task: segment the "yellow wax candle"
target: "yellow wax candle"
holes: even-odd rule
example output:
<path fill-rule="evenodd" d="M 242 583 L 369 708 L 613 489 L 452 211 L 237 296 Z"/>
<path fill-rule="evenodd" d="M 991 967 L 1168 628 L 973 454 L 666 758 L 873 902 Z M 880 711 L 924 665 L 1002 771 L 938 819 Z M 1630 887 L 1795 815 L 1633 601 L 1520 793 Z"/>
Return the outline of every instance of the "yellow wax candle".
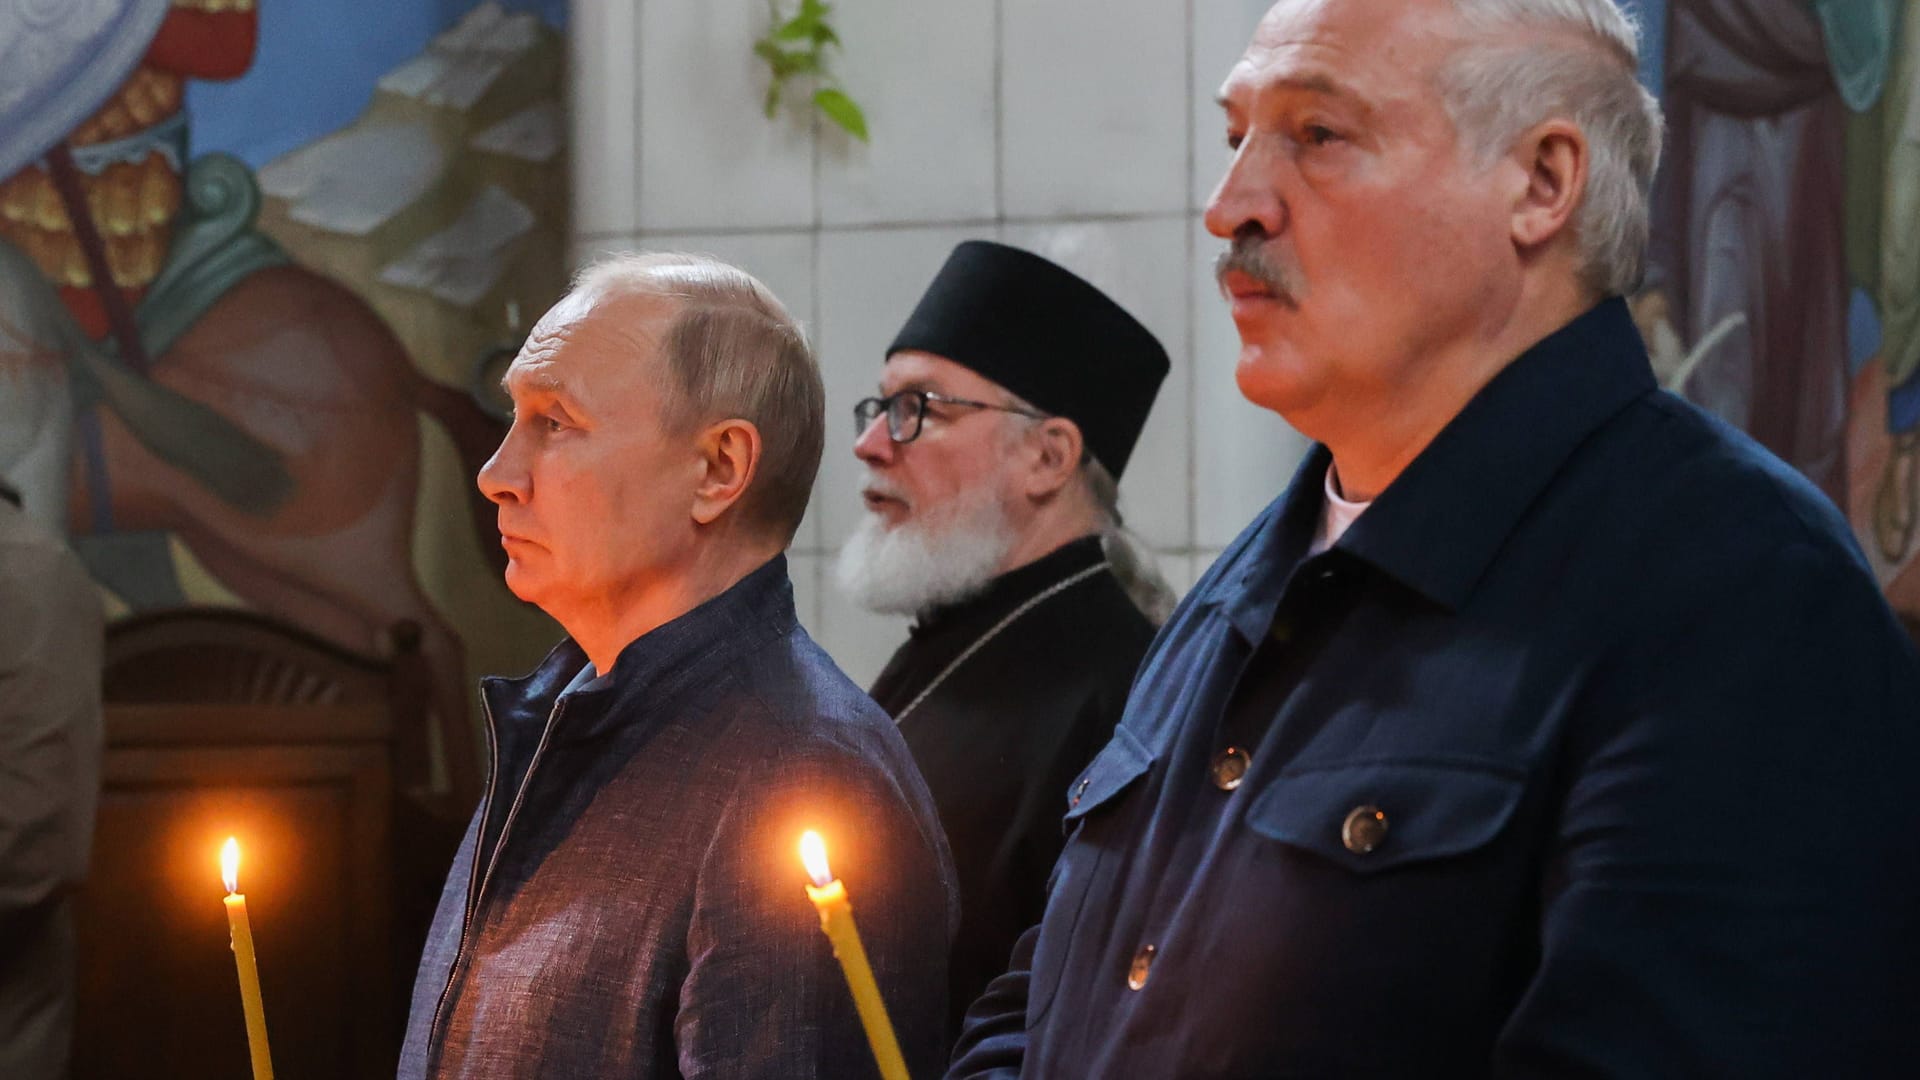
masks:
<path fill-rule="evenodd" d="M 231 944 L 237 966 L 254 1080 L 271 1080 L 273 1075 L 257 968 L 257 962 L 244 895 L 237 891 L 239 850 L 236 838 L 228 838 L 221 859 L 224 882 L 228 891 L 224 901 L 230 926 Z"/>
<path fill-rule="evenodd" d="M 910 1080 L 897 1040 L 854 922 L 853 915 L 844 885 L 829 873 L 824 843 L 816 832 L 804 832 L 800 844 L 802 860 L 813 882 L 805 890 L 820 914 L 822 926 L 841 965 L 883 1080 Z"/>

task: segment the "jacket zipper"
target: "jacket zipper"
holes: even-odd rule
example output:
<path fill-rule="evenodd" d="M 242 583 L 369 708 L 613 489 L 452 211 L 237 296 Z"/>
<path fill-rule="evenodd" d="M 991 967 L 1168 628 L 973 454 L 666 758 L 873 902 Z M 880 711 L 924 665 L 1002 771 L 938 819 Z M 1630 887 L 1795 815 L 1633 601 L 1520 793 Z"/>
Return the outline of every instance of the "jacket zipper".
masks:
<path fill-rule="evenodd" d="M 485 873 L 480 873 L 477 847 L 484 839 L 493 803 L 499 770 L 499 753 L 495 722 L 484 692 L 480 696 L 487 727 L 489 758 L 488 787 L 476 840 L 475 858 L 470 865 L 468 897 L 454 960 L 450 965 L 447 982 L 437 1003 L 427 1043 L 427 1056 L 430 1063 L 436 1055 L 434 1048 L 439 1038 L 443 1016 L 454 985 L 468 957 L 467 948 L 473 920 L 497 862 L 552 731 L 564 708 L 564 703 L 557 704 L 549 716 L 502 826 L 502 830 L 488 858 Z"/>

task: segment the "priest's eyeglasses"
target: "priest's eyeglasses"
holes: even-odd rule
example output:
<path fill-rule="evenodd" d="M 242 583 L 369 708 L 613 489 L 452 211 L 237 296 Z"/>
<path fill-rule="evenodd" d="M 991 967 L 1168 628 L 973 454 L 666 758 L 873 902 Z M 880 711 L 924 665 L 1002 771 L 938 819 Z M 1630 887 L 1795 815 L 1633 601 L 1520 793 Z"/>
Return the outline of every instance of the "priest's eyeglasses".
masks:
<path fill-rule="evenodd" d="M 1036 419 L 1047 419 L 1046 414 L 1016 407 L 953 397 L 936 392 L 921 390 L 904 390 L 888 396 L 864 398 L 855 404 L 856 438 L 864 434 L 876 419 L 884 414 L 887 420 L 887 431 L 891 441 L 902 444 L 911 442 L 920 436 L 928 403 L 941 405 L 1001 411 Z"/>

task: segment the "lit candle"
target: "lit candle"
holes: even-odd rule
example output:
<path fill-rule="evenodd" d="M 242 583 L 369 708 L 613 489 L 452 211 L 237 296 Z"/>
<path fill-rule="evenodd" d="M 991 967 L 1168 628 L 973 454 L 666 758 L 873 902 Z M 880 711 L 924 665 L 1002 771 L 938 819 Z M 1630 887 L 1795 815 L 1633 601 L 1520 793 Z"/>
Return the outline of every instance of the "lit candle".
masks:
<path fill-rule="evenodd" d="M 841 965 L 883 1080 L 910 1080 L 897 1040 L 856 928 L 844 884 L 830 875 L 824 843 L 819 835 L 809 829 L 800 840 L 801 857 L 812 883 L 805 890 L 820 914 L 822 926 Z"/>
<path fill-rule="evenodd" d="M 230 939 L 237 966 L 254 1080 L 271 1080 L 273 1075 L 257 968 L 256 956 L 245 899 L 237 890 L 237 874 L 240 855 L 237 840 L 230 837 L 224 846 L 221 857 L 222 874 L 228 894 L 224 900 L 230 927 Z"/>

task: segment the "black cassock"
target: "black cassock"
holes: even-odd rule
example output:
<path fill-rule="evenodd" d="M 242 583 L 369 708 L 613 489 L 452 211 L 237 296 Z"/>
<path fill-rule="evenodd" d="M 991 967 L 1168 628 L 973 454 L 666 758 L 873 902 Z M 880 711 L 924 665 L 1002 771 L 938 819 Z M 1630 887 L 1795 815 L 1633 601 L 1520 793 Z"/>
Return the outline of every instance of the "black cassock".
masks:
<path fill-rule="evenodd" d="M 1042 918 L 1047 878 L 1064 842 L 1060 821 L 1067 807 L 1067 787 L 1109 738 L 1122 712 L 1134 674 L 1155 631 L 1107 568 L 1098 539 L 1085 537 L 994 580 L 978 597 L 922 617 L 872 687 L 872 697 L 894 718 L 924 776 L 949 837 L 961 892 L 962 916 L 950 966 L 951 1033 L 957 1035 L 960 1017 L 993 977 L 1005 970 L 1015 939 Z M 1010 616 L 1007 624 L 941 679 L 950 666 Z"/>

